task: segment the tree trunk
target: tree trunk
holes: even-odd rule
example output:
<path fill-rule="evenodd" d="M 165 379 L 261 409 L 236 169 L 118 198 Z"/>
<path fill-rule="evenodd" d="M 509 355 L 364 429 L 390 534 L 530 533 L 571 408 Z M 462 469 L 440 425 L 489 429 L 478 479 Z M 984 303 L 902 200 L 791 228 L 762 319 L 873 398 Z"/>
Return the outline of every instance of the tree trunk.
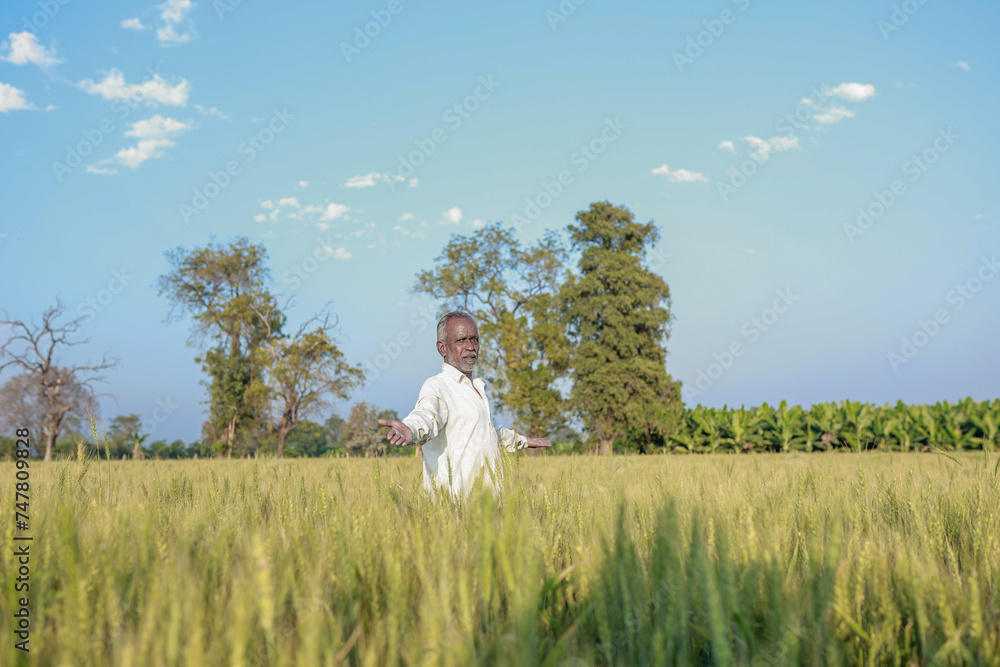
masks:
<path fill-rule="evenodd" d="M 598 455 L 609 455 L 613 454 L 612 445 L 613 440 L 609 438 L 604 438 L 600 440 L 598 451 Z"/>
<path fill-rule="evenodd" d="M 231 458 L 233 450 L 237 417 L 234 415 L 227 426 L 226 439 L 226 458 Z"/>
<path fill-rule="evenodd" d="M 52 460 L 52 452 L 55 440 L 56 440 L 56 432 L 48 429 L 44 429 L 46 443 L 44 459 L 47 462 Z"/>
<path fill-rule="evenodd" d="M 61 425 L 68 408 L 54 408 L 50 407 L 46 418 L 46 422 L 43 428 L 46 440 L 46 447 L 44 461 L 51 461 L 53 449 L 59 433 L 61 429 Z"/>
<path fill-rule="evenodd" d="M 297 427 L 299 423 L 291 409 L 287 408 L 278 423 L 276 431 L 278 436 L 277 457 L 282 458 L 285 444 L 288 435 Z"/>

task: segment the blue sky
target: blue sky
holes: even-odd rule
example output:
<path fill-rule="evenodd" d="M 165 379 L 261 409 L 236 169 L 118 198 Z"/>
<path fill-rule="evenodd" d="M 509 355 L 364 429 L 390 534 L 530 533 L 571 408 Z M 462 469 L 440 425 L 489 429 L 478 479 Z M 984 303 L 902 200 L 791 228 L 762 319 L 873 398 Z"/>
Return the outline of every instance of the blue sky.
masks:
<path fill-rule="evenodd" d="M 340 320 L 340 343 L 349 359 L 375 369 L 355 398 L 408 413 L 423 379 L 439 370 L 430 323 L 435 304 L 410 294 L 416 272 L 430 267 L 449 237 L 493 221 L 516 222 L 526 244 L 549 228 L 562 229 L 593 201 L 610 200 L 657 224 L 662 237 L 649 262 L 669 283 L 673 299 L 668 371 L 683 383 L 688 404 L 812 403 L 850 398 L 878 403 L 994 398 L 1000 394 L 1000 360 L 994 339 L 1000 326 L 1000 208 L 996 202 L 999 5 L 986 2 L 729 2 L 612 4 L 595 0 L 484 5 L 446 2 L 273 3 L 230 0 L 156 3 L 5 2 L 0 10 L 0 286 L 0 307 L 15 319 L 36 317 L 59 297 L 72 315 L 86 315 L 88 344 L 68 352 L 66 362 L 114 354 L 122 364 L 109 374 L 102 414 L 170 415 L 155 424 L 154 438 L 198 439 L 205 406 L 188 321 L 164 323 L 169 308 L 153 284 L 169 267 L 164 252 L 245 236 L 268 247 L 275 290 L 295 296 L 292 327 L 330 301 Z"/>

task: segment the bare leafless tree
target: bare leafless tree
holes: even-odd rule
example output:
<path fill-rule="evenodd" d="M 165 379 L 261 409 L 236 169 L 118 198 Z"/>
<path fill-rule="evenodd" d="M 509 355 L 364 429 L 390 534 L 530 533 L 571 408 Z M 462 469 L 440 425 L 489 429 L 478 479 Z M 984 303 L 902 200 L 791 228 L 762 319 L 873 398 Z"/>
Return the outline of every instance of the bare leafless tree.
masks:
<path fill-rule="evenodd" d="M 84 317 L 58 324 L 65 309 L 59 301 L 43 312 L 40 326 L 34 323 L 8 319 L 6 313 L 0 321 L 0 336 L 3 340 L 0 350 L 0 374 L 8 367 L 17 368 L 32 377 L 38 388 L 42 412 L 41 426 L 46 442 L 44 460 L 50 461 L 56 439 L 66 424 L 67 416 L 74 412 L 86 409 L 85 400 L 108 394 L 96 394 L 92 384 L 104 380 L 102 372 L 117 365 L 117 360 L 104 355 L 99 363 L 66 366 L 58 364 L 57 353 L 64 347 L 85 344 L 87 340 L 71 341 Z"/>

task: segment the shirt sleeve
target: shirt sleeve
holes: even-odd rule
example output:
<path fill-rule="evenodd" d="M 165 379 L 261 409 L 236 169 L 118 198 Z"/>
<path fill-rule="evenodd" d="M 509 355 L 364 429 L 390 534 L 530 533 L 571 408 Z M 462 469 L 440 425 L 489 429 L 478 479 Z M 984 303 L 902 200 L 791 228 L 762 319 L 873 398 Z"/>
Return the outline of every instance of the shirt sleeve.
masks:
<path fill-rule="evenodd" d="M 499 442 L 502 447 L 507 451 L 512 452 L 526 447 L 527 437 L 517 433 L 511 429 L 501 426 L 496 429 Z"/>
<path fill-rule="evenodd" d="M 448 417 L 447 404 L 437 390 L 435 384 L 429 380 L 422 385 L 416 405 L 409 415 L 401 420 L 413 433 L 413 444 L 421 445 L 438 434 L 446 425 Z"/>

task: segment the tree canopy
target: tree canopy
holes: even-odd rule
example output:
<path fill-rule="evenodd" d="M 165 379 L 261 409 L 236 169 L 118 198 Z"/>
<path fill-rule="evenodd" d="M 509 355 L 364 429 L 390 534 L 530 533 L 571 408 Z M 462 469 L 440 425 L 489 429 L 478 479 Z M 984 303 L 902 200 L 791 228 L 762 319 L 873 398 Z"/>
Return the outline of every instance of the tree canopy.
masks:
<path fill-rule="evenodd" d="M 569 334 L 574 343 L 572 366 L 573 386 L 571 400 L 592 436 L 600 441 L 601 451 L 609 453 L 615 438 L 629 438 L 643 445 L 662 444 L 676 425 L 681 408 L 679 387 L 666 372 L 666 341 L 668 337 L 670 294 L 664 278 L 642 266 L 646 250 L 659 239 L 654 223 L 639 224 L 629 209 L 601 201 L 576 215 L 577 224 L 568 227 L 574 249 L 580 250 L 579 273 L 564 285 L 562 294 Z"/>
<path fill-rule="evenodd" d="M 166 254 L 173 269 L 158 279 L 159 292 L 171 302 L 169 319 L 186 312 L 195 322 L 190 342 L 207 349 L 197 358 L 208 377 L 210 414 L 203 433 L 205 441 L 214 443 L 219 452 L 230 457 L 237 448 L 244 451 L 255 450 L 273 436 L 277 438 L 277 453 L 281 457 L 287 437 L 306 416 L 332 398 L 345 398 L 364 379 L 359 367 L 348 366 L 333 339 L 331 319 L 326 310 L 308 321 L 293 335 L 284 334 L 286 315 L 271 291 L 266 249 L 240 236 L 227 245 L 214 245 L 190 251 L 180 248 Z"/>
<path fill-rule="evenodd" d="M 468 236 L 454 235 L 436 260 L 436 268 L 418 273 L 414 291 L 425 293 L 442 300 L 446 309 L 463 309 L 475 315 L 483 341 L 478 371 L 490 384 L 497 409 L 511 414 L 516 426 L 533 433 L 558 428 L 565 422 L 565 408 L 557 382 L 566 373 L 570 348 L 563 334 L 557 298 L 560 282 L 565 279 L 566 251 L 556 232 L 547 232 L 536 245 L 524 249 L 510 229 L 494 222 Z"/>

